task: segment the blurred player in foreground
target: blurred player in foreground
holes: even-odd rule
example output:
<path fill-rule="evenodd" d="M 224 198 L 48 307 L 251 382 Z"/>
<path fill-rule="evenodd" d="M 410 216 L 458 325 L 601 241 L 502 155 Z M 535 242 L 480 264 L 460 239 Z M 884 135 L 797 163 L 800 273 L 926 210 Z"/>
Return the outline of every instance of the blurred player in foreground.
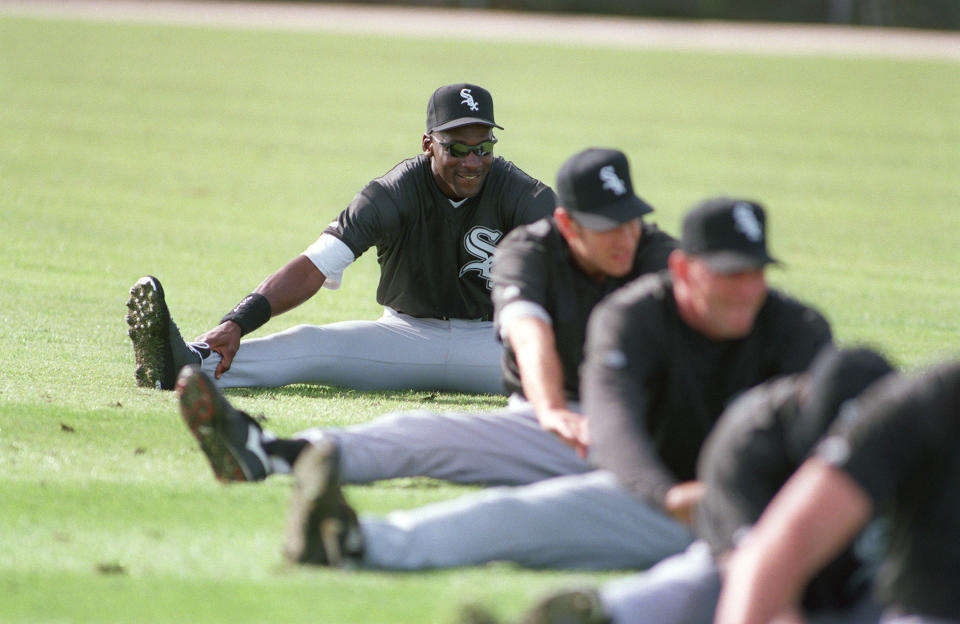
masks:
<path fill-rule="evenodd" d="M 728 563 L 716 621 L 720 624 L 748 624 L 798 620 L 798 600 L 811 577 L 848 544 L 869 520 L 881 512 L 891 514 L 891 543 L 878 576 L 879 596 L 887 609 L 880 621 L 886 624 L 943 624 L 960 622 L 960 398 L 960 361 L 947 361 L 919 375 L 892 379 L 870 390 L 857 405 L 854 413 L 838 422 L 812 455 L 782 489 Z"/>

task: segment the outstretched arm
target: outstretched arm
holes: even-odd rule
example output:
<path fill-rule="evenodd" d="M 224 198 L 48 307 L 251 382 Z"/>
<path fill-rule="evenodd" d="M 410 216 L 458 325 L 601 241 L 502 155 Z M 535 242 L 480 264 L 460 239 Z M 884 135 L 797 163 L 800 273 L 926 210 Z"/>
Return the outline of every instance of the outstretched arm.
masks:
<path fill-rule="evenodd" d="M 732 554 L 724 569 L 724 582 L 715 620 L 716 624 L 765 624 L 796 612 L 807 581 L 844 548 L 871 517 L 874 505 L 868 495 L 850 476 L 820 459 L 814 458 L 805 462 L 771 502 L 747 538 Z"/>
<path fill-rule="evenodd" d="M 567 444 L 574 448 L 581 457 L 586 457 L 589 444 L 589 437 L 585 420 L 582 416 L 568 409 L 564 393 L 564 378 L 561 361 L 557 350 L 552 326 L 538 317 L 520 317 L 511 321 L 508 331 L 508 339 L 515 354 L 524 395 L 533 406 L 539 422 L 544 429 L 557 435 Z"/>
<path fill-rule="evenodd" d="M 264 296 L 269 304 L 271 317 L 287 311 L 303 303 L 315 294 L 322 286 L 326 278 L 310 259 L 303 255 L 299 255 L 268 277 L 256 288 L 254 293 Z M 214 350 L 222 356 L 214 375 L 219 379 L 230 367 L 239 347 L 242 334 L 240 325 L 229 319 L 196 339 L 205 342 Z"/>

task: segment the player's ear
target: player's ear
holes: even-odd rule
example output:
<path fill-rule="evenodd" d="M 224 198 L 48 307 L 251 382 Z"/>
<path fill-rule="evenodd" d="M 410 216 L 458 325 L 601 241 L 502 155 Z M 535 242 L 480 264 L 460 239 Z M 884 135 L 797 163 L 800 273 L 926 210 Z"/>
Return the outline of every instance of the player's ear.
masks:
<path fill-rule="evenodd" d="M 429 156 L 432 155 L 432 149 L 433 139 L 431 135 L 427 133 L 424 133 L 422 139 L 422 152 Z"/>
<path fill-rule="evenodd" d="M 668 257 L 668 268 L 670 273 L 676 280 L 685 281 L 689 270 L 689 258 L 686 253 L 679 249 L 674 249 Z"/>
<path fill-rule="evenodd" d="M 559 231 L 568 240 L 577 236 L 577 232 L 572 219 L 567 211 L 561 206 L 555 208 L 553 215 Z"/>

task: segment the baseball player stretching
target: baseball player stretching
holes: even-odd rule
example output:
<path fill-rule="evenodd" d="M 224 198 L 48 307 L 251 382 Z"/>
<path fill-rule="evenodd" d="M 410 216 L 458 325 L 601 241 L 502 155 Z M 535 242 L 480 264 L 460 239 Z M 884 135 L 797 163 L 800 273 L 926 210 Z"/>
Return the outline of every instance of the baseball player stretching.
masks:
<path fill-rule="evenodd" d="M 506 346 L 503 365 L 507 388 L 513 393 L 507 409 L 481 414 L 412 412 L 390 414 L 372 422 L 344 429 L 308 430 L 289 440 L 278 440 L 249 417 L 229 405 L 204 373 L 186 369 L 178 385 L 183 416 L 220 480 L 257 480 L 277 472 L 288 472 L 308 443 L 326 441 L 336 446 L 338 478 L 345 483 L 366 483 L 377 480 L 419 475 L 466 483 L 519 485 L 560 475 L 582 473 L 592 469 L 584 456 L 588 441 L 579 411 L 579 374 L 588 316 L 599 300 L 639 275 L 663 270 L 676 241 L 641 218 L 653 210 L 633 192 L 627 158 L 621 151 L 589 148 L 566 160 L 558 175 L 559 203 L 553 216 L 516 229 L 498 246 L 493 267 L 495 324 Z"/>
<path fill-rule="evenodd" d="M 878 593 L 886 609 L 880 620 L 883 624 L 955 624 L 960 621 L 960 422 L 960 361 L 949 361 L 937 365 L 917 376 L 886 379 L 863 395 L 849 417 L 841 419 L 776 496 L 745 540 L 737 547 L 726 569 L 716 621 L 720 624 L 764 623 L 795 613 L 806 582 L 847 545 L 869 520 L 879 513 L 890 517 L 890 541 L 877 579 Z"/>
<path fill-rule="evenodd" d="M 492 97 L 484 88 L 469 84 L 440 86 L 429 99 L 421 154 L 399 164 L 383 176 L 370 182 L 310 247 L 264 281 L 221 320 L 221 324 L 186 345 L 170 317 L 158 279 L 143 277 L 131 290 L 127 320 L 135 354 L 137 384 L 172 390 L 178 371 L 186 364 L 199 364 L 224 387 L 251 386 L 271 387 L 294 383 L 318 383 L 362 389 L 432 389 L 466 392 L 503 393 L 499 362 L 501 349 L 492 332 L 491 267 L 494 248 L 510 230 L 548 215 L 554 209 L 554 192 L 503 158 L 493 156 L 495 123 Z M 322 288 L 339 289 L 344 269 L 371 246 L 376 246 L 381 275 L 376 297 L 385 314 L 377 321 L 347 321 L 320 326 L 302 325 L 260 339 L 240 340 L 272 318 L 305 302 Z"/>
<path fill-rule="evenodd" d="M 335 450 L 326 444 L 307 448 L 297 462 L 287 530 L 287 557 L 304 562 L 335 565 L 348 560 L 366 566 L 400 570 L 460 566 L 506 559 L 529 567 L 645 568 L 687 547 L 692 539 L 687 521 L 703 487 L 692 481 L 698 448 L 723 409 L 739 393 L 774 376 L 803 372 L 832 337 L 827 321 L 814 310 L 766 286 L 763 267 L 774 260 L 767 254 L 764 211 L 757 203 L 717 198 L 698 205 L 685 217 L 681 247 L 670 254 L 669 273 L 644 276 L 613 293 L 595 308 L 588 323 L 581 391 L 592 440 L 591 455 L 613 470 L 558 477 L 522 487 L 495 488 L 421 508 L 358 521 L 338 489 Z"/>
<path fill-rule="evenodd" d="M 694 527 L 698 539 L 687 550 L 664 560 L 643 573 L 609 582 L 596 591 L 581 589 L 558 592 L 538 602 L 522 620 L 548 624 L 711 624 L 721 587 L 720 565 L 787 479 L 802 462 L 838 415 L 849 413 L 850 402 L 894 369 L 880 353 L 864 348 L 837 350 L 827 346 L 806 373 L 777 378 L 746 391 L 726 410 L 704 444 L 696 470 L 706 489 L 697 509 Z M 880 610 L 867 598 L 877 553 L 861 544 L 859 548 L 846 550 L 805 589 L 803 607 L 811 622 L 875 623 Z M 475 610 L 472 621 L 494 622 L 485 613 Z"/>

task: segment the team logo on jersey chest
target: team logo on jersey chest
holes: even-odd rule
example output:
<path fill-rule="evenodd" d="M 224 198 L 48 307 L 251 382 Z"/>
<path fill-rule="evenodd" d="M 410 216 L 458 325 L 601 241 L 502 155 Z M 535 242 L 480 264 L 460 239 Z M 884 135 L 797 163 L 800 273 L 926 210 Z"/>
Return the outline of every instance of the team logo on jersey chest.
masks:
<path fill-rule="evenodd" d="M 492 277 L 491 272 L 493 257 L 496 248 L 496 244 L 503 235 L 500 231 L 480 226 L 474 226 L 464 237 L 464 248 L 471 255 L 478 259 L 467 263 L 460 269 L 459 277 L 463 277 L 467 272 L 476 271 L 482 279 L 486 280 L 486 286 L 488 290 L 492 288 Z"/>

